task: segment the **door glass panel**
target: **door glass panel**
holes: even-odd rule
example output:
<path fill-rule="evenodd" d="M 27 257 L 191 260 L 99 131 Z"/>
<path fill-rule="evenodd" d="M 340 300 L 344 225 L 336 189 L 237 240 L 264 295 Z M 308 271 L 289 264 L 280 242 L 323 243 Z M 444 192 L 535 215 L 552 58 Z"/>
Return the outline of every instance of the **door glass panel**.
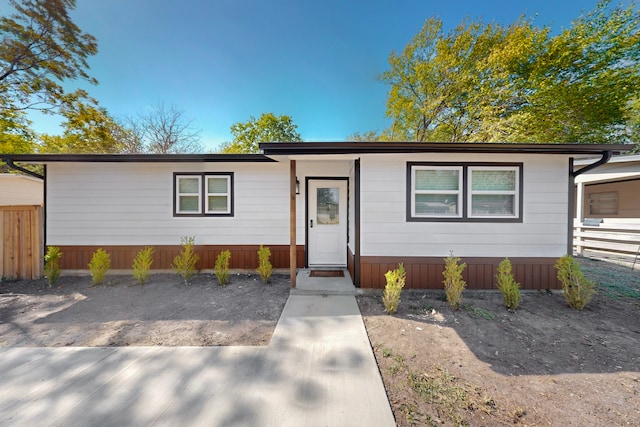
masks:
<path fill-rule="evenodd" d="M 339 188 L 317 188 L 317 222 L 319 225 L 328 224 L 339 224 Z"/>

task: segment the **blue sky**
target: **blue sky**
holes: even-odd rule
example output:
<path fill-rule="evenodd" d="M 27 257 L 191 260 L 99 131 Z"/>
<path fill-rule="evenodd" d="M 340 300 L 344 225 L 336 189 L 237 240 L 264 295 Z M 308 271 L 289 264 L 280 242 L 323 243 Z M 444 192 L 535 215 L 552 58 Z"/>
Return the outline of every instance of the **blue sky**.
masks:
<path fill-rule="evenodd" d="M 389 123 L 385 116 L 387 87 L 377 80 L 378 75 L 387 69 L 387 57 L 392 50 L 400 51 L 417 32 L 428 17 L 435 16 L 443 20 L 446 29 L 452 28 L 465 18 L 481 18 L 486 22 L 511 23 L 523 14 L 535 18 L 534 23 L 541 26 L 549 24 L 555 32 L 570 25 L 571 21 L 596 6 L 597 0 L 528 1 L 508 0 L 381 0 L 357 1 L 339 0 L 79 0 L 71 18 L 85 31 L 98 38 L 99 53 L 90 59 L 91 73 L 100 83 L 87 89 L 115 117 L 134 115 L 159 102 L 176 105 L 192 119 L 194 128 L 200 129 L 205 151 L 211 151 L 232 138 L 229 129 L 232 124 L 266 112 L 291 115 L 305 141 L 340 141 L 355 132 L 384 129 Z M 38 132 L 58 133 L 55 119 L 35 117 L 34 127 Z M 0 13 L 6 15 L 11 8 L 0 4 Z"/>

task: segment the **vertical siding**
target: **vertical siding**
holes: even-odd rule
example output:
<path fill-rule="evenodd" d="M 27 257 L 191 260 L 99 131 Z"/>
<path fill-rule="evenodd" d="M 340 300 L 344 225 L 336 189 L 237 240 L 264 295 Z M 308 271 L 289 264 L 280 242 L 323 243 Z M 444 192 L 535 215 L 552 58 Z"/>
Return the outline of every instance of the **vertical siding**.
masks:
<path fill-rule="evenodd" d="M 196 245 L 195 250 L 199 258 L 196 268 L 210 270 L 214 268 L 216 258 L 222 250 L 229 250 L 231 254 L 230 269 L 252 270 L 258 267 L 257 251 L 259 246 L 253 245 Z M 92 255 L 100 246 L 59 246 L 63 255 L 60 261 L 61 268 L 67 270 L 87 270 Z M 144 247 L 136 245 L 128 245 L 124 246 L 101 246 L 111 256 L 111 270 L 131 270 L 134 256 Z M 173 245 L 160 245 L 154 247 L 153 263 L 151 269 L 156 270 L 164 270 L 171 269 L 174 257 L 180 252 L 181 247 Z M 270 260 L 274 268 L 283 269 L 289 267 L 289 245 L 274 245 L 269 247 L 271 251 L 271 256 Z M 304 247 L 297 246 L 297 263 L 302 264 L 304 260 Z"/>
<path fill-rule="evenodd" d="M 397 267 L 398 263 L 403 263 L 406 273 L 406 289 L 443 289 L 443 276 L 444 262 L 443 258 L 433 257 L 400 257 L 396 256 L 382 257 L 361 257 L 361 278 L 360 287 L 365 288 L 382 289 L 385 285 L 384 273 Z M 510 258 L 515 278 L 520 284 L 522 289 L 533 290 L 560 289 L 561 285 L 557 279 L 554 265 L 556 258 L 530 258 Z M 495 289 L 495 276 L 501 258 L 479 257 L 463 257 L 462 261 L 467 265 L 462 275 L 469 289 L 480 289 L 484 290 Z"/>
<path fill-rule="evenodd" d="M 406 174 L 407 156 L 389 154 L 384 156 L 366 155 L 361 158 L 361 251 L 363 256 L 447 256 L 452 250 L 456 256 L 483 257 L 521 257 L 528 256 L 535 257 L 560 256 L 565 253 L 567 244 L 568 164 L 567 157 L 559 155 L 487 155 L 415 154 L 410 161 L 475 162 L 523 162 L 523 223 L 406 222 Z"/>
<path fill-rule="evenodd" d="M 43 257 L 42 206 L 10 206 L 8 207 L 0 207 L 0 277 L 23 279 L 35 279 L 41 277 Z"/>

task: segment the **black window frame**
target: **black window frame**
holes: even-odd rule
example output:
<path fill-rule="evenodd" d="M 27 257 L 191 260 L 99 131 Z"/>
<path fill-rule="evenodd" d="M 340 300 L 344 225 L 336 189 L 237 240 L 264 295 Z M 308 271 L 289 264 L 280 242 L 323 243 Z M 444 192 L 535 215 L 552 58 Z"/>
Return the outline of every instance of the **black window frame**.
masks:
<path fill-rule="evenodd" d="M 454 222 L 477 223 L 523 223 L 524 181 L 523 162 L 407 162 L 406 177 L 406 222 Z M 412 215 L 412 195 L 413 191 L 412 172 L 415 166 L 425 166 L 462 168 L 462 193 L 460 210 L 461 214 L 459 217 L 446 216 L 438 217 L 425 217 Z M 469 194 L 469 168 L 480 168 L 483 167 L 488 167 L 495 168 L 518 168 L 518 178 L 517 182 L 518 188 L 516 192 L 518 197 L 517 208 L 518 216 L 508 217 L 470 217 Z"/>
<path fill-rule="evenodd" d="M 234 172 L 173 172 L 173 217 L 234 217 L 234 203 L 235 199 L 234 188 Z M 229 212 L 221 213 L 214 213 L 206 211 L 207 198 L 208 194 L 206 192 L 206 178 L 209 176 L 221 176 L 228 177 L 229 181 Z M 182 213 L 178 212 L 178 189 L 177 187 L 178 177 L 187 177 L 192 176 L 200 177 L 200 213 Z"/>

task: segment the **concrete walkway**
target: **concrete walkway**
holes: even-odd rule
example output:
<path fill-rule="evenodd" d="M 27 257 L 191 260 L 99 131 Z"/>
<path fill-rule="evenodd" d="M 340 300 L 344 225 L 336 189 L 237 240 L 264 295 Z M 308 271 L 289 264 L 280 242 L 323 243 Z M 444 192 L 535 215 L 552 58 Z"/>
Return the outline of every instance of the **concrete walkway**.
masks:
<path fill-rule="evenodd" d="M 330 295 L 318 288 L 315 294 L 292 294 L 286 304 L 271 341 L 267 347 L 176 347 L 66 348 L 0 348 L 0 425 L 103 426 L 187 425 L 192 426 L 395 426 L 394 420 L 354 296 Z"/>

